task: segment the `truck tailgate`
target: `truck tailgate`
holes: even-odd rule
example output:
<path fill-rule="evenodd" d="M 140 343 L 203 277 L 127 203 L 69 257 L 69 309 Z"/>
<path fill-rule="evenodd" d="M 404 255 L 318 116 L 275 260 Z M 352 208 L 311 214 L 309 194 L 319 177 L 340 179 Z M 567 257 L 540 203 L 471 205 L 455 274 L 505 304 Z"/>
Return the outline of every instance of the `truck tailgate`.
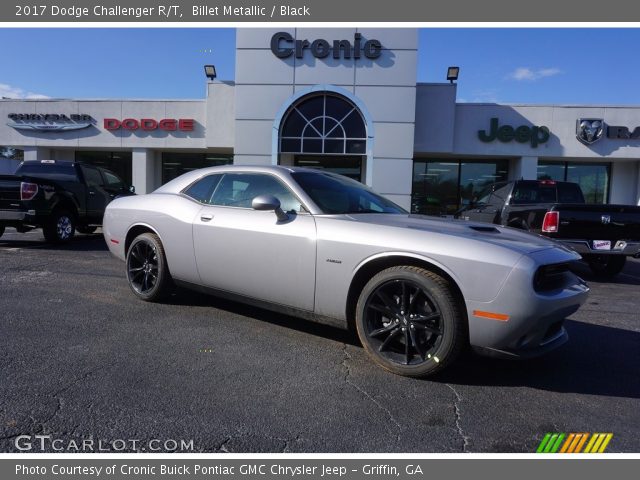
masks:
<path fill-rule="evenodd" d="M 556 238 L 578 238 L 590 240 L 640 240 L 640 207 L 623 205 L 589 204 L 557 204 L 552 209 L 559 211 L 560 223 L 558 233 L 552 236 Z"/>
<path fill-rule="evenodd" d="M 21 178 L 16 176 L 8 175 L 0 175 L 0 210 L 19 210 L 21 206 L 20 203 L 20 190 Z"/>

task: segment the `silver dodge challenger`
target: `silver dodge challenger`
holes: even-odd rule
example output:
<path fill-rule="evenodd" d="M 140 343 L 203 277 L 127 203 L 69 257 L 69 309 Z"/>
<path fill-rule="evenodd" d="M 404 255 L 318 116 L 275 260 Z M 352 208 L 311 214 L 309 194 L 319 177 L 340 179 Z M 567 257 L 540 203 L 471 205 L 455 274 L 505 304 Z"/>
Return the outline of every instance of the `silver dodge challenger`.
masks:
<path fill-rule="evenodd" d="M 568 337 L 562 322 L 586 300 L 589 287 L 568 268 L 581 257 L 551 239 L 494 225 L 413 215 L 354 179 L 318 170 L 290 167 L 223 166 L 190 171 L 149 194 L 119 198 L 108 204 L 103 223 L 104 236 L 111 252 L 126 263 L 127 280 L 134 294 L 144 301 L 161 301 L 175 284 L 320 322 L 354 328 L 367 352 L 378 365 L 396 374 L 419 377 L 442 371 L 467 345 L 484 354 L 514 358 L 538 356 L 564 343 Z"/>

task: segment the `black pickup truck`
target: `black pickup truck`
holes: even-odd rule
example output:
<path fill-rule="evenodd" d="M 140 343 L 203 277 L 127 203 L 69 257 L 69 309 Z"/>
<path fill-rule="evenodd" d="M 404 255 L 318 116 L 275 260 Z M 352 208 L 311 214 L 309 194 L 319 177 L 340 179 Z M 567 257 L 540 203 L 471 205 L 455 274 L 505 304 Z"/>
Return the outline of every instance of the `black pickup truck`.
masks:
<path fill-rule="evenodd" d="M 126 184 L 115 174 L 99 167 L 73 162 L 65 162 L 50 160 L 23 161 L 13 175 L 0 175 L 0 237 L 4 233 L 5 227 L 14 227 L 20 232 L 26 232 L 35 228 L 42 228 L 46 241 L 54 243 L 64 243 L 70 241 L 77 229 L 80 233 L 92 233 L 101 224 L 105 209 L 108 203 L 117 196 L 133 194 L 134 189 Z"/>
<path fill-rule="evenodd" d="M 492 184 L 486 189 L 469 205 L 457 213 L 458 218 L 488 222 L 522 229 L 547 236 L 557 240 L 581 254 L 596 275 L 603 277 L 613 277 L 623 269 L 627 256 L 640 256 L 640 207 L 624 205 L 600 204 L 586 204 L 583 194 L 578 184 L 569 182 L 558 182 L 550 180 L 519 180 Z"/>

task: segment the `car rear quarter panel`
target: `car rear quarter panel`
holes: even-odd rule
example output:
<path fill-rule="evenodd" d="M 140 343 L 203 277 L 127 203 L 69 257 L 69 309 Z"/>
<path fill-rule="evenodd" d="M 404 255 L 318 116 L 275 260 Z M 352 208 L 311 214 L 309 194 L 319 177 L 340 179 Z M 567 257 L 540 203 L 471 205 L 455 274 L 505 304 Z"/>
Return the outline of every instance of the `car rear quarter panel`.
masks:
<path fill-rule="evenodd" d="M 104 222 L 104 234 L 110 249 L 119 258 L 124 259 L 126 254 L 124 250 L 127 233 L 135 226 L 147 226 L 159 236 L 165 249 L 169 270 L 174 278 L 195 283 L 201 282 L 197 272 L 193 244 L 193 220 L 201 209 L 201 205 L 180 195 L 170 194 L 149 194 L 140 196 L 120 198 L 114 201 L 107 207 Z M 117 246 L 111 242 L 112 237 L 118 241 Z"/>

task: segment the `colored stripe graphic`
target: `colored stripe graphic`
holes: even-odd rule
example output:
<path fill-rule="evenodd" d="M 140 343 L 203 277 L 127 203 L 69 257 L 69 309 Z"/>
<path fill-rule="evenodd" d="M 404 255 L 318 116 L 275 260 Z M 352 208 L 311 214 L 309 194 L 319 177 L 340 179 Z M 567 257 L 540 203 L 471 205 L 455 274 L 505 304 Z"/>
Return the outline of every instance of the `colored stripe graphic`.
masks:
<path fill-rule="evenodd" d="M 589 436 L 589 434 L 587 433 L 583 433 L 579 435 L 583 436 L 582 437 L 581 439 L 575 448 L 575 450 L 571 453 L 580 453 Z"/>
<path fill-rule="evenodd" d="M 567 451 L 574 441 L 576 435 L 575 433 L 571 433 L 567 438 L 567 439 L 563 445 L 561 451 L 558 453 L 567 453 Z"/>
<path fill-rule="evenodd" d="M 577 433 L 546 433 L 538 447 L 536 453 L 603 453 L 606 449 L 613 436 L 613 433 L 596 433 L 592 434 L 586 433 Z M 583 448 L 586 442 L 586 447 L 583 452 Z"/>
<path fill-rule="evenodd" d="M 544 437 L 539 446 L 536 452 L 537 453 L 543 453 L 546 445 L 549 440 L 551 436 L 550 432 L 549 434 L 548 432 Z"/>

